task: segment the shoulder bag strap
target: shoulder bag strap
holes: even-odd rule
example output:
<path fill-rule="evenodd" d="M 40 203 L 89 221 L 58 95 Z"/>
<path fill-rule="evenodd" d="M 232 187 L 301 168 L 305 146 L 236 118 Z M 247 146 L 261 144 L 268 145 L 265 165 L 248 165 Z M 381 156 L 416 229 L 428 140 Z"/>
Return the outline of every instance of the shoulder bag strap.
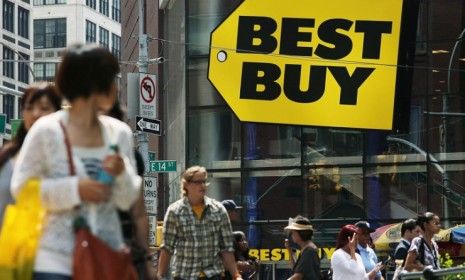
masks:
<path fill-rule="evenodd" d="M 76 175 L 75 167 L 72 155 L 71 146 L 67 131 L 62 121 L 59 121 L 61 127 L 63 132 L 65 145 L 66 147 L 68 160 L 69 168 L 69 174 L 72 176 Z"/>

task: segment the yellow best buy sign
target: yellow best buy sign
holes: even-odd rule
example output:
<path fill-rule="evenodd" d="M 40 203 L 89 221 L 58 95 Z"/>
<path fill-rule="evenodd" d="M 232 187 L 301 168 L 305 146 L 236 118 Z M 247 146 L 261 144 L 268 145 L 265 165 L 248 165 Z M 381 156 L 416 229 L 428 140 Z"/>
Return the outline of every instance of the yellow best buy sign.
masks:
<path fill-rule="evenodd" d="M 245 0 L 211 33 L 211 48 L 209 60 L 209 79 L 241 121 L 288 124 L 392 130 L 395 95 L 403 0 L 374 0 Z"/>

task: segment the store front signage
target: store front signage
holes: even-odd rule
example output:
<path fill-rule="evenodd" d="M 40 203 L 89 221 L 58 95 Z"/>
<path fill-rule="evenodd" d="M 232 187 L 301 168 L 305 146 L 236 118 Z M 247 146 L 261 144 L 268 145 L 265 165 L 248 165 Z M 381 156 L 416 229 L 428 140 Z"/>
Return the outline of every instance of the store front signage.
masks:
<path fill-rule="evenodd" d="M 210 80 L 241 121 L 289 124 L 388 130 L 392 129 L 395 98 L 403 0 L 380 1 L 362 0 L 347 1 L 337 0 L 246 0 L 240 5 L 212 32 L 208 76 Z"/>
<path fill-rule="evenodd" d="M 249 249 L 249 255 L 261 261 L 276 261 L 289 260 L 289 253 L 287 249 L 283 248 L 275 248 L 271 249 Z M 336 249 L 335 247 L 325 247 L 323 248 L 318 248 L 318 254 L 321 259 L 326 259 L 330 260 L 332 256 Z M 300 253 L 300 251 L 297 252 Z"/>

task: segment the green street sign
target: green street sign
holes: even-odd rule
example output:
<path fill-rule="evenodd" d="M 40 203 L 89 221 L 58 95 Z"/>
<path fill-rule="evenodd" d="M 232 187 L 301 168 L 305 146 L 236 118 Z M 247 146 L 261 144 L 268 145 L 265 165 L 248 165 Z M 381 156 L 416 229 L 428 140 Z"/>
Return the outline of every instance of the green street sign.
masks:
<path fill-rule="evenodd" d="M 5 133 L 6 125 L 6 115 L 4 114 L 0 114 L 0 134 L 4 134 Z"/>
<path fill-rule="evenodd" d="M 11 136 L 14 137 L 15 137 L 16 134 L 19 128 L 22 123 L 23 120 L 21 119 L 12 119 L 10 120 L 11 130 Z"/>
<path fill-rule="evenodd" d="M 160 160 L 156 161 L 150 161 L 150 172 L 175 172 L 177 164 L 175 160 Z"/>

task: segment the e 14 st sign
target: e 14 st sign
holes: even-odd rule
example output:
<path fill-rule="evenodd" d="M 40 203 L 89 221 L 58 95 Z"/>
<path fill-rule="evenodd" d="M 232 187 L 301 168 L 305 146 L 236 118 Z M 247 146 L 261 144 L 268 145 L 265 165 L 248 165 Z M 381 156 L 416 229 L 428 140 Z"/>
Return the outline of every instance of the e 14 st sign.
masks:
<path fill-rule="evenodd" d="M 389 0 L 383 1 L 361 0 L 346 1 L 340 0 L 245 0 L 212 32 L 209 62 L 209 79 L 241 121 L 356 128 L 388 130 L 392 128 L 401 26 L 403 0 Z"/>

